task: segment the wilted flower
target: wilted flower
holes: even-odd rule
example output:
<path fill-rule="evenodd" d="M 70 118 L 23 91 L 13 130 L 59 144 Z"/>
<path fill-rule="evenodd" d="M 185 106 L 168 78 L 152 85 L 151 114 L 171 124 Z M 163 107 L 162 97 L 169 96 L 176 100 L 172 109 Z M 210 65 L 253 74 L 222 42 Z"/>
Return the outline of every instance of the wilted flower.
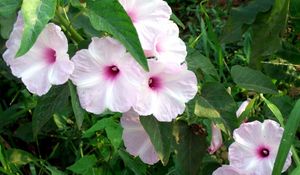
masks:
<path fill-rule="evenodd" d="M 149 1 L 141 0 L 119 0 L 120 3 L 123 7 L 132 21 L 137 31 L 140 40 L 143 46 L 144 45 L 145 46 L 150 39 L 152 41 L 153 37 L 152 30 L 155 28 L 159 28 L 165 27 L 159 23 L 163 22 L 163 23 L 167 20 L 169 20 L 172 13 L 171 9 L 165 1 L 161 0 L 153 0 Z"/>
<path fill-rule="evenodd" d="M 130 110 L 122 115 L 121 120 L 121 124 L 124 129 L 123 130 L 123 134 L 122 136 L 124 143 L 127 152 L 134 156 L 139 156 L 142 161 L 146 163 L 151 165 L 159 161 L 158 155 L 157 155 L 149 137 L 145 130 L 140 122 L 139 116 L 134 110 Z"/>
<path fill-rule="evenodd" d="M 273 167 L 284 129 L 280 127 L 280 125 L 274 121 L 270 120 L 266 120 L 262 123 L 257 121 L 247 123 L 243 123 L 239 128 L 234 131 L 233 136 L 235 141 L 229 148 L 229 161 L 231 166 L 242 171 L 252 175 L 271 175 Z M 291 151 L 288 156 L 283 169 L 282 172 L 286 171 L 291 164 Z"/>
<path fill-rule="evenodd" d="M 212 133 L 211 143 L 208 149 L 208 152 L 211 154 L 215 153 L 223 144 L 222 135 L 221 131 L 216 125 L 212 123 L 211 125 Z"/>
<path fill-rule="evenodd" d="M 138 96 L 138 100 L 133 107 L 135 111 L 141 115 L 149 115 L 153 114 L 156 119 L 160 121 L 170 121 L 175 118 L 180 114 L 184 113 L 185 107 L 185 103 L 192 99 L 196 95 L 197 89 L 197 82 L 196 77 L 194 73 L 186 69 L 186 67 L 175 64 L 162 64 L 162 63 L 152 59 L 151 58 L 148 62 L 150 71 L 145 73 L 145 80 L 142 85 L 142 88 Z"/>
<path fill-rule="evenodd" d="M 229 165 L 223 165 L 223 166 L 218 168 L 218 169 L 214 171 L 212 175 L 246 175 L 246 172 L 245 174 L 240 172 L 239 170 Z"/>
<path fill-rule="evenodd" d="M 126 50 L 124 46 L 117 41 L 109 37 L 99 38 L 93 37 L 88 49 L 79 50 L 72 59 L 75 65 L 75 70 L 71 77 L 72 82 L 77 86 L 77 90 L 81 106 L 88 111 L 96 114 L 100 114 L 107 108 L 112 111 L 117 112 L 127 112 L 135 102 L 136 102 L 139 88 L 142 81 L 141 71 L 139 66 L 132 57 Z"/>
<path fill-rule="evenodd" d="M 19 13 L 18 17 L 13 30 L 11 34 L 9 39 L 6 44 L 7 49 L 3 55 L 4 60 L 10 67 L 13 75 L 17 77 L 22 79 L 22 81 L 26 86 L 29 91 L 40 96 L 45 94 L 48 92 L 52 85 L 59 85 L 65 83 L 69 78 L 74 69 L 74 65 L 69 59 L 69 55 L 67 54 L 68 48 L 68 42 L 66 37 L 62 31 L 60 27 L 52 23 L 46 25 L 45 27 L 30 50 L 24 55 L 20 57 L 16 58 L 15 56 L 19 48 L 23 32 L 24 24 L 23 19 L 21 14 Z"/>

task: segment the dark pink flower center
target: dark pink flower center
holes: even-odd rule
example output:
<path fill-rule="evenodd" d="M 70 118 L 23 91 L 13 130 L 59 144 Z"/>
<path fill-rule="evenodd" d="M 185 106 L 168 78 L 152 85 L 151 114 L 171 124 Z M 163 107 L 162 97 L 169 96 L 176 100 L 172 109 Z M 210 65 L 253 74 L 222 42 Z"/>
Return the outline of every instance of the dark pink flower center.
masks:
<path fill-rule="evenodd" d="M 44 54 L 45 59 L 47 63 L 51 64 L 55 62 L 56 60 L 56 51 L 54 49 L 50 48 L 46 48 Z"/>
<path fill-rule="evenodd" d="M 113 80 L 114 79 L 119 75 L 120 71 L 118 67 L 114 65 L 110 65 L 112 66 L 106 66 L 104 69 L 104 73 L 106 78 L 109 79 Z"/>
<path fill-rule="evenodd" d="M 264 147 L 260 147 L 257 151 L 258 156 L 261 158 L 265 158 L 269 156 L 270 154 L 270 150 L 268 148 Z"/>
<path fill-rule="evenodd" d="M 153 90 L 159 90 L 161 88 L 162 84 L 161 79 L 158 77 L 150 77 L 148 80 L 148 86 Z"/>

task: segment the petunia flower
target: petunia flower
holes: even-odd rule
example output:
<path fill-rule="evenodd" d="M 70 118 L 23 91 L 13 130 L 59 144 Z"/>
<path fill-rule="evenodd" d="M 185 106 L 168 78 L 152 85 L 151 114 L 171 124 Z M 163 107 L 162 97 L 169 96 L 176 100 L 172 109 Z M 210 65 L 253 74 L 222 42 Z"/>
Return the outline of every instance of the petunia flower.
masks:
<path fill-rule="evenodd" d="M 229 165 L 222 165 L 224 166 L 220 167 L 214 171 L 212 175 L 251 175 L 249 174 L 248 174 L 240 172 L 241 171 Z"/>
<path fill-rule="evenodd" d="M 159 159 L 157 153 L 156 153 L 154 148 L 148 135 L 140 122 L 139 116 L 134 110 L 130 110 L 122 115 L 121 120 L 121 124 L 123 128 L 123 132 L 122 136 L 124 143 L 127 152 L 134 156 L 139 156 L 141 160 L 145 163 L 152 165 L 157 162 L 159 161 Z"/>
<path fill-rule="evenodd" d="M 161 0 L 151 0 L 147 1 L 143 0 L 119 0 L 120 3 L 123 7 L 132 21 L 137 31 L 140 40 L 143 46 L 144 45 L 145 46 L 150 39 L 151 41 L 153 37 L 152 32 L 152 30 L 156 28 L 157 29 L 164 27 L 161 22 L 165 23 L 164 22 L 169 20 L 172 13 L 171 9 L 165 1 Z"/>
<path fill-rule="evenodd" d="M 114 39 L 109 37 L 100 38 L 94 37 L 88 48 L 78 51 L 72 59 L 75 65 L 75 70 L 71 77 L 72 82 L 77 86 L 77 91 L 81 106 L 88 111 L 96 114 L 100 114 L 107 108 L 112 111 L 117 112 L 127 112 L 137 100 L 137 92 L 140 88 L 143 78 L 141 75 L 141 70 L 139 66 L 132 57 L 126 50 L 124 46 Z"/>
<path fill-rule="evenodd" d="M 60 27 L 52 23 L 46 25 L 42 32 L 40 34 L 35 43 L 29 51 L 24 55 L 20 57 L 16 58 L 15 56 L 20 46 L 21 39 L 23 32 L 24 24 L 22 15 L 19 13 L 16 23 L 14 24 L 14 28 L 11 34 L 9 39 L 6 44 L 7 49 L 3 55 L 4 60 L 10 67 L 13 75 L 21 79 L 27 88 L 31 93 L 36 94 L 40 96 L 45 94 L 48 92 L 52 85 L 57 85 L 64 84 L 69 78 L 74 69 L 74 65 L 69 59 L 69 55 L 67 54 L 68 48 L 68 42 L 66 37 L 62 31 Z"/>
<path fill-rule="evenodd" d="M 247 101 L 242 102 L 242 103 L 236 112 L 236 116 L 239 117 L 240 117 L 242 113 L 246 110 L 247 107 L 250 102 L 250 99 L 245 100 Z"/>
<path fill-rule="evenodd" d="M 177 26 L 174 22 L 168 21 L 165 22 L 161 24 L 164 27 L 157 29 L 155 28 L 151 30 L 152 38 L 147 38 L 147 42 L 146 43 L 142 43 L 142 46 L 144 50 L 147 57 L 156 57 L 159 61 L 168 63 L 171 62 L 178 64 L 180 64 L 184 62 L 187 55 L 186 46 L 184 42 L 179 38 L 179 30 Z"/>
<path fill-rule="evenodd" d="M 235 142 L 229 146 L 229 159 L 230 165 L 244 172 L 246 172 L 252 175 L 271 175 L 273 167 L 284 129 L 276 122 L 271 120 L 266 120 L 262 123 L 257 121 L 247 123 L 243 123 L 239 128 L 234 131 L 233 136 Z M 282 172 L 286 171 L 291 164 L 291 151 L 288 156 L 283 169 Z"/>
<path fill-rule="evenodd" d="M 208 149 L 208 152 L 211 154 L 215 153 L 223 144 L 222 135 L 221 131 L 216 125 L 212 123 L 211 126 L 212 132 L 212 136 L 210 145 Z"/>
<path fill-rule="evenodd" d="M 197 89 L 197 82 L 196 77 L 194 73 L 186 69 L 186 67 L 175 64 L 164 64 L 153 59 L 149 59 L 148 63 L 150 71 L 145 74 L 145 79 L 142 83 L 142 88 L 139 92 L 137 103 L 133 107 L 136 112 L 141 115 L 149 115 L 153 114 L 156 119 L 160 121 L 170 121 L 178 116 L 178 115 L 183 113 L 185 109 L 185 103 L 192 99 L 196 95 Z"/>

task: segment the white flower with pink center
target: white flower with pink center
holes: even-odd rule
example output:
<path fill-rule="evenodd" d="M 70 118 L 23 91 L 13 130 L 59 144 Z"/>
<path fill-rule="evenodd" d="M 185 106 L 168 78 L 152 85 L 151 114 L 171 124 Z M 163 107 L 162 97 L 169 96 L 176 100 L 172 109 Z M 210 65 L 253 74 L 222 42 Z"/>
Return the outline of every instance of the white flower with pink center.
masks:
<path fill-rule="evenodd" d="M 266 120 L 262 123 L 257 121 L 247 123 L 243 123 L 239 128 L 234 131 L 233 136 L 235 142 L 229 146 L 229 161 L 231 166 L 242 171 L 252 175 L 271 175 L 272 173 L 273 167 L 282 136 L 284 130 L 277 122 L 270 120 Z M 286 171 L 291 164 L 291 151 L 288 156 L 283 169 L 282 172 Z"/>
<path fill-rule="evenodd" d="M 62 31 L 60 27 L 52 23 L 47 24 L 37 39 L 37 40 L 30 50 L 24 55 L 20 57 L 16 58 L 15 56 L 19 48 L 23 32 L 24 24 L 23 19 L 21 13 L 19 13 L 18 17 L 13 30 L 11 34 L 9 39 L 6 44 L 7 49 L 3 55 L 4 60 L 10 67 L 13 75 L 17 77 L 22 79 L 22 81 L 30 92 L 36 94 L 40 96 L 45 94 L 48 92 L 52 85 L 57 85 L 64 84 L 69 78 L 74 69 L 74 65 L 69 59 L 69 55 L 67 54 L 68 48 L 68 42 L 66 37 Z"/>
<path fill-rule="evenodd" d="M 231 166 L 227 165 L 223 165 L 223 166 L 218 168 L 218 169 L 214 171 L 212 175 L 251 175 L 249 174 L 248 174 L 240 172 L 241 171 Z"/>
<path fill-rule="evenodd" d="M 153 59 L 149 59 L 148 63 L 150 71 L 145 73 L 145 80 L 142 84 L 142 88 L 138 96 L 138 100 L 133 107 L 135 111 L 141 115 L 149 115 L 153 114 L 159 121 L 170 121 L 178 116 L 178 115 L 183 113 L 185 109 L 185 103 L 192 99 L 196 95 L 197 91 L 197 82 L 195 74 L 191 71 L 187 70 L 185 66 L 174 64 L 164 64 L 160 62 Z"/>
<path fill-rule="evenodd" d="M 142 43 L 142 46 L 144 50 L 147 57 L 156 57 L 159 61 L 168 63 L 170 62 L 178 64 L 180 64 L 184 62 L 187 55 L 186 46 L 184 42 L 179 38 L 179 30 L 176 24 L 170 21 L 167 21 L 161 24 L 164 27 L 157 29 L 152 29 L 151 32 L 153 36 L 152 38 L 148 38 L 146 43 Z"/>
<path fill-rule="evenodd" d="M 222 135 L 220 128 L 216 127 L 218 126 L 212 123 L 211 126 L 212 132 L 212 136 L 210 145 L 208 149 L 208 152 L 211 154 L 215 153 L 223 144 Z"/>
<path fill-rule="evenodd" d="M 140 122 L 139 116 L 134 110 L 130 110 L 122 115 L 121 120 L 121 124 L 123 128 L 123 134 L 122 136 L 124 143 L 127 152 L 134 156 L 139 156 L 140 158 L 143 162 L 151 165 L 159 161 L 159 159 L 157 153 L 156 153 L 154 148 L 148 135 Z"/>
<path fill-rule="evenodd" d="M 77 86 L 77 90 L 81 106 L 88 111 L 97 114 L 102 113 L 106 108 L 115 112 L 125 112 L 129 110 L 134 103 L 136 103 L 138 93 L 143 76 L 141 76 L 141 70 L 139 66 L 129 53 L 126 51 L 125 47 L 116 40 L 110 37 L 98 38 L 94 37 L 88 48 L 78 51 L 72 59 L 75 65 L 75 70 L 71 77 L 72 82 Z"/>
<path fill-rule="evenodd" d="M 143 46 L 144 45 L 148 42 L 148 41 L 153 39 L 153 35 L 152 33 L 153 29 L 160 29 L 164 27 L 161 23 L 162 22 L 169 20 L 172 13 L 171 9 L 165 1 L 161 0 L 119 0 L 120 3 L 123 7 L 132 21 L 137 31 L 140 40 Z"/>

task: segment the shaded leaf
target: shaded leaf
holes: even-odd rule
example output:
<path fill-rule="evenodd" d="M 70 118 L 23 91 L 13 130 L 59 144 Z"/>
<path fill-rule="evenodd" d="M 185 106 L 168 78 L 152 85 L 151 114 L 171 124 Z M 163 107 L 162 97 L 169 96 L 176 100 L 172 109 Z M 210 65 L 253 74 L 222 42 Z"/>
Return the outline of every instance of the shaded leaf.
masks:
<path fill-rule="evenodd" d="M 11 163 L 15 164 L 16 166 L 20 166 L 28 164 L 28 163 L 36 161 L 36 159 L 29 153 L 25 151 L 18 149 L 10 149 L 6 151 L 6 156 L 8 161 Z"/>
<path fill-rule="evenodd" d="M 87 0 L 87 9 L 88 9 L 87 13 L 91 23 L 95 29 L 100 30 L 107 32 L 111 34 L 123 44 L 141 66 L 146 70 L 148 70 L 148 66 L 147 61 L 140 43 L 138 37 L 136 30 L 133 25 L 129 17 L 123 8 L 117 0 L 100 0 L 102 1 Z"/>
<path fill-rule="evenodd" d="M 234 81 L 238 86 L 245 88 L 249 90 L 254 90 L 254 91 L 262 93 L 277 94 L 276 86 L 273 84 L 272 80 L 261 72 L 256 70 L 251 69 L 247 67 L 243 67 L 238 65 L 234 66 L 233 66 L 231 70 L 231 74 Z"/>
<path fill-rule="evenodd" d="M 83 138 L 88 138 L 92 136 L 96 131 L 105 130 L 108 138 L 117 151 L 122 141 L 122 131 L 123 131 L 122 127 L 118 124 L 114 118 L 115 117 L 110 117 L 108 118 L 104 118 L 100 120 L 90 128 L 86 131 L 84 133 Z"/>
<path fill-rule="evenodd" d="M 201 54 L 199 51 L 190 51 L 186 59 L 187 59 L 188 67 L 189 69 L 194 71 L 195 72 L 199 69 L 203 72 L 204 76 L 211 77 L 216 81 L 220 80 L 219 79 L 219 76 L 217 71 L 214 66 L 211 62 L 210 59 Z"/>
<path fill-rule="evenodd" d="M 300 50 L 298 48 L 291 44 L 287 42 L 283 42 L 282 45 L 281 49 L 276 53 L 276 55 L 290 62 L 291 63 L 296 64 L 300 64 Z"/>
<path fill-rule="evenodd" d="M 172 126 L 170 122 L 159 122 L 155 117 L 151 116 L 141 116 L 140 119 L 142 125 L 149 136 L 152 143 L 159 158 L 164 165 L 168 163 L 171 151 L 172 137 Z"/>
<path fill-rule="evenodd" d="M 18 57 L 19 57 L 25 54 L 33 45 L 49 20 L 53 18 L 55 13 L 56 5 L 57 1 L 55 0 L 24 0 L 21 9 L 23 15 L 24 21 L 24 30 L 22 38 L 20 47 L 16 55 Z"/>
<path fill-rule="evenodd" d="M 126 152 L 122 150 L 119 150 L 118 153 L 119 155 L 122 159 L 127 167 L 131 169 L 136 175 L 142 175 L 146 174 L 147 168 L 146 164 L 145 164 L 137 159 L 133 159 L 132 156 L 131 156 Z"/>
<path fill-rule="evenodd" d="M 198 175 L 201 169 L 202 164 L 202 160 L 207 150 L 205 135 L 196 135 L 193 131 L 190 126 L 188 126 L 185 122 L 179 121 L 175 123 L 173 130 L 173 134 L 177 143 L 174 145 L 175 149 L 175 166 L 178 173 L 184 175 Z"/>
<path fill-rule="evenodd" d="M 229 43 L 237 41 L 241 39 L 242 35 L 244 32 L 243 26 L 252 24 L 255 20 L 258 14 L 263 12 L 267 12 L 272 6 L 274 4 L 274 0 L 255 0 L 247 2 L 247 5 L 232 8 L 231 13 L 230 11 L 230 16 L 224 27 L 223 32 L 221 39 L 223 43 Z"/>
<path fill-rule="evenodd" d="M 195 113 L 197 116 L 210 118 L 211 119 L 225 132 L 229 135 L 230 133 L 227 128 L 228 128 L 232 131 L 234 129 L 238 126 L 238 121 L 235 113 L 237 109 L 236 103 L 235 102 L 232 97 L 220 83 L 205 83 L 202 88 L 201 95 L 200 99 L 195 99 L 197 100 L 195 108 Z"/>
<path fill-rule="evenodd" d="M 88 174 L 88 172 L 90 172 L 93 168 L 94 165 L 95 167 L 97 160 L 97 159 L 95 155 L 89 155 L 85 156 L 76 161 L 74 164 L 66 168 L 69 170 L 70 170 L 75 173 L 80 174 Z"/>
<path fill-rule="evenodd" d="M 51 166 L 46 166 L 47 170 L 49 170 L 51 174 L 52 175 L 65 175 L 65 173 L 59 170 L 55 167 Z"/>
<path fill-rule="evenodd" d="M 69 91 L 68 86 L 64 85 L 63 86 L 59 86 L 53 87 L 51 89 L 47 94 L 43 96 L 38 99 L 38 103 L 33 113 L 32 124 L 33 134 L 35 138 L 36 138 L 38 134 L 41 129 L 52 117 L 54 113 L 58 113 L 63 111 L 69 104 L 68 101 L 69 95 Z"/>
<path fill-rule="evenodd" d="M 76 121 L 76 123 L 79 129 L 81 128 L 83 122 L 85 117 L 87 114 L 88 113 L 84 111 L 80 105 L 79 99 L 74 86 L 70 81 L 68 83 L 70 91 L 71 98 L 71 102 L 72 106 Z"/>

